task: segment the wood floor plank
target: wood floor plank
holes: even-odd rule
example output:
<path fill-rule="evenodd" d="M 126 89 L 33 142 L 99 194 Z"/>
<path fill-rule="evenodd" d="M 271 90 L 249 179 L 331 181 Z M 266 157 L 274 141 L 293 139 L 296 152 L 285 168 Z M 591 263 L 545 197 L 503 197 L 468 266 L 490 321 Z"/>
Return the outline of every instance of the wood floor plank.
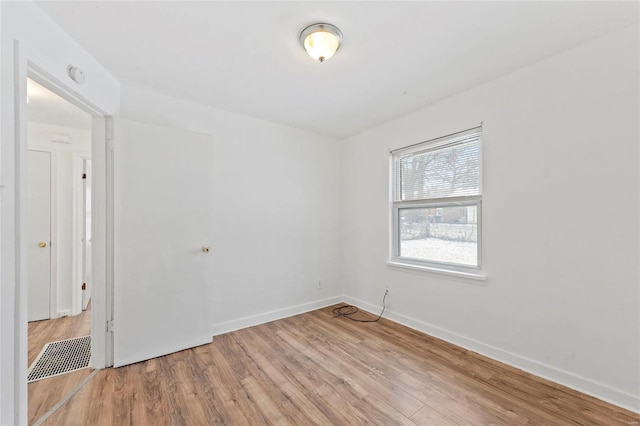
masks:
<path fill-rule="evenodd" d="M 331 307 L 218 336 L 211 344 L 125 367 L 101 371 L 47 421 L 48 425 L 199 425 L 212 424 L 235 425 L 475 425 L 631 425 L 640 423 L 639 415 L 537 377 L 384 319 L 374 323 L 357 323 L 344 318 L 335 318 Z M 362 318 L 376 318 L 365 312 L 360 312 Z"/>
<path fill-rule="evenodd" d="M 447 417 L 435 409 L 429 406 L 425 406 L 412 416 L 411 415 L 411 419 L 416 425 L 421 426 L 429 426 L 433 425 L 444 426 L 459 426 L 459 423 L 454 422 L 453 420 Z"/>

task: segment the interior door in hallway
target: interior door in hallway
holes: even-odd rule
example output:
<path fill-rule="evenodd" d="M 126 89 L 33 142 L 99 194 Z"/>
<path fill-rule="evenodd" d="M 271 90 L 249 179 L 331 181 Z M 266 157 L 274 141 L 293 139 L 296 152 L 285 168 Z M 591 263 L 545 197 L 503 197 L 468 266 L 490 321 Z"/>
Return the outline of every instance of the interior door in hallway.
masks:
<path fill-rule="evenodd" d="M 36 321 L 50 318 L 51 264 L 51 249 L 50 245 L 51 235 L 51 153 L 42 151 L 28 150 L 27 182 L 27 256 L 28 290 L 28 321 Z"/>
<path fill-rule="evenodd" d="M 114 366 L 126 365 L 210 342 L 212 338 L 211 307 L 213 251 L 207 252 L 204 248 L 212 244 L 214 208 L 212 168 L 214 145 L 210 136 L 115 118 L 114 178 Z"/>

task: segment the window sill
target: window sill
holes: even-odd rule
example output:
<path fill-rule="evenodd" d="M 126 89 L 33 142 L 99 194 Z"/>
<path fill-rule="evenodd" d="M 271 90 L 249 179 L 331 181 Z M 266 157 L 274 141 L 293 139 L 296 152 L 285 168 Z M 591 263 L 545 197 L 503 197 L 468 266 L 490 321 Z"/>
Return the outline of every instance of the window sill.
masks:
<path fill-rule="evenodd" d="M 415 271 L 456 277 L 469 279 L 477 281 L 485 281 L 488 277 L 482 273 L 464 272 L 450 269 L 446 269 L 412 264 L 394 261 L 385 261 L 386 265 L 393 268 L 404 269 Z"/>

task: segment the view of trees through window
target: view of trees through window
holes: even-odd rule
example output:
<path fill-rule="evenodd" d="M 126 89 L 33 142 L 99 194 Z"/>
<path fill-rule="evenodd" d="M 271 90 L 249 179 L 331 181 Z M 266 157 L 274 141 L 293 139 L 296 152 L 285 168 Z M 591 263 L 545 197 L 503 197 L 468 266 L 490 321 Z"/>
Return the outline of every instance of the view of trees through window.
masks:
<path fill-rule="evenodd" d="M 400 186 L 399 190 L 400 200 L 438 199 L 479 194 L 479 145 L 476 141 L 449 147 L 418 153 L 405 158 L 400 158 L 398 162 L 400 177 L 399 182 Z"/>
<path fill-rule="evenodd" d="M 453 144 L 426 148 L 394 158 L 396 222 L 397 252 L 398 257 L 472 266 L 478 266 L 478 223 L 480 196 L 480 176 L 479 133 L 473 138 Z"/>

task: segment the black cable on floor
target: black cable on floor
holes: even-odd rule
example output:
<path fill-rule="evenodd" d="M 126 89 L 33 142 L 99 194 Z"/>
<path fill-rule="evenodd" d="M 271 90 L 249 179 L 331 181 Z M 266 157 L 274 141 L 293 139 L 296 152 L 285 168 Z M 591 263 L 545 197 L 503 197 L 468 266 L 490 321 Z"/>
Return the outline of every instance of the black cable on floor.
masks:
<path fill-rule="evenodd" d="M 368 323 L 372 322 L 376 322 L 380 320 L 384 312 L 386 307 L 385 302 L 388 290 L 386 290 L 382 300 L 383 308 L 379 316 L 374 320 L 366 320 L 354 318 L 351 316 L 355 314 L 360 311 L 356 306 L 350 305 L 344 305 L 333 309 L 333 318 L 339 317 L 343 317 L 356 322 Z"/>

